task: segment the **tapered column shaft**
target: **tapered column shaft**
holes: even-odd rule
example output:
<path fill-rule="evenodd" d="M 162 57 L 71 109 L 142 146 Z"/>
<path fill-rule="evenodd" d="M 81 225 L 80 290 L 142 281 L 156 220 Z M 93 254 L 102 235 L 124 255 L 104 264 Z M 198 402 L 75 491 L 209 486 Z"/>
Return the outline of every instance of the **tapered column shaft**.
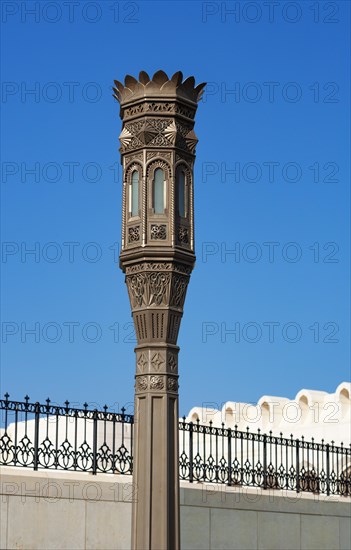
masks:
<path fill-rule="evenodd" d="M 132 548 L 139 550 L 146 548 L 157 550 L 170 549 L 179 549 L 179 483 L 178 458 L 179 454 L 178 443 L 178 385 L 176 371 L 177 348 L 139 347 L 135 350 L 137 354 L 137 365 L 135 407 L 135 446 L 134 481 L 135 498 L 132 517 L 133 527 L 133 535 Z"/>

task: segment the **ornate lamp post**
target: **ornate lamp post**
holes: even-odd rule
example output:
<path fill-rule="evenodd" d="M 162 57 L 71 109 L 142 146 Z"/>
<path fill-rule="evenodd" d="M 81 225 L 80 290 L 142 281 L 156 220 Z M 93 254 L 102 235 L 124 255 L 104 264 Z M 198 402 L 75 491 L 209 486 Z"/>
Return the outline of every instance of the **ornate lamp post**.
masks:
<path fill-rule="evenodd" d="M 144 72 L 140 72 L 139 80 L 127 75 L 124 85 L 115 80 L 114 96 L 120 103 L 120 115 L 124 125 L 119 137 L 123 176 L 122 223 L 122 245 L 120 257 L 120 266 L 125 274 L 138 344 L 136 348 L 134 484 L 136 490 L 132 516 L 132 548 L 140 550 L 179 550 L 178 395 L 178 351 L 177 340 L 189 278 L 195 263 L 194 243 L 193 172 L 197 139 L 193 129 L 196 109 L 205 84 L 195 85 L 194 77 L 184 80 L 181 71 L 174 74 L 171 79 L 161 70 L 151 78 Z"/>

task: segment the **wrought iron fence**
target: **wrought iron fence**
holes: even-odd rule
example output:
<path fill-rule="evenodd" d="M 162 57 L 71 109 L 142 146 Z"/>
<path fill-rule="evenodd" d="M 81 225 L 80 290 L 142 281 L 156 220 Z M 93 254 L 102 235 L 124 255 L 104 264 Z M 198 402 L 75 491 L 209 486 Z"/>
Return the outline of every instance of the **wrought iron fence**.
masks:
<path fill-rule="evenodd" d="M 236 428 L 214 427 L 210 421 L 209 426 L 200 425 L 199 420 L 195 423 L 187 423 L 184 418 L 180 425 L 180 479 L 196 482 L 212 482 L 221 484 L 258 487 L 265 489 L 292 490 L 298 492 L 302 491 L 349 496 L 351 495 L 351 444 L 348 448 L 343 445 L 335 446 L 334 444 L 318 443 L 313 440 L 309 442 L 304 439 L 284 438 L 281 433 L 279 437 L 259 432 L 240 431 Z"/>
<path fill-rule="evenodd" d="M 207 426 L 196 422 L 187 423 L 185 417 L 179 423 L 179 444 L 180 448 L 179 467 L 180 479 L 192 482 L 218 483 L 233 486 L 250 486 L 265 489 L 287 490 L 351 496 L 351 446 L 318 443 L 301 439 L 279 437 L 259 432 L 240 431 L 236 428 L 216 427 L 210 422 Z M 30 403 L 28 395 L 23 402 L 10 401 L 8 393 L 0 402 L 4 425 L 0 433 L 0 464 L 14 466 L 81 471 L 95 473 L 131 474 L 133 467 L 133 416 L 125 413 L 123 407 L 120 413 L 110 412 L 106 405 L 102 411 L 88 409 L 86 402 L 83 409 L 71 408 L 68 401 L 63 407 L 51 405 L 49 398 L 45 404 Z"/>
<path fill-rule="evenodd" d="M 49 398 L 45 404 L 28 402 L 30 397 L 26 396 L 24 402 L 10 401 L 5 393 L 5 399 L 0 401 L 0 409 L 4 414 L 4 427 L 0 439 L 0 464 L 14 466 L 31 467 L 35 470 L 42 468 L 83 471 L 92 473 L 105 472 L 124 474 L 132 474 L 133 434 L 133 416 L 126 414 L 123 408 L 120 413 L 109 412 L 106 405 L 103 411 L 89 409 L 86 402 L 83 409 L 71 408 L 67 400 L 64 407 L 51 405 Z"/>

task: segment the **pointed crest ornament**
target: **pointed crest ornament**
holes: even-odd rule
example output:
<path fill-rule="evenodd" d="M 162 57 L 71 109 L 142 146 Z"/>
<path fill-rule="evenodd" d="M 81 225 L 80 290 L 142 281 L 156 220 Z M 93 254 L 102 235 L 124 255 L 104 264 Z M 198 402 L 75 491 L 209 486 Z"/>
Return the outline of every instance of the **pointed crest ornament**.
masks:
<path fill-rule="evenodd" d="M 122 105 L 133 102 L 139 99 L 146 98 L 152 98 L 161 97 L 162 99 L 171 98 L 177 95 L 190 102 L 197 103 L 201 99 L 206 83 L 202 83 L 196 86 L 194 77 L 191 76 L 183 81 L 183 76 L 180 71 L 176 72 L 170 79 L 164 71 L 158 70 L 151 79 L 145 71 L 140 71 L 138 80 L 128 74 L 125 78 L 124 84 L 116 80 L 114 82 L 113 95 Z"/>

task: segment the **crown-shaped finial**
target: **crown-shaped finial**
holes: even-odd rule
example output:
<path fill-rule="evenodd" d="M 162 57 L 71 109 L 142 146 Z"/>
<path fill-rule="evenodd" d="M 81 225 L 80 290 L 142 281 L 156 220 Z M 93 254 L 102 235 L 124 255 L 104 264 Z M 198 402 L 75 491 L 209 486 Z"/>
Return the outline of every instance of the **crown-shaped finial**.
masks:
<path fill-rule="evenodd" d="M 169 96 L 170 98 L 176 96 L 192 102 L 196 103 L 201 99 L 206 83 L 201 83 L 195 87 L 195 80 L 193 76 L 188 77 L 183 82 L 183 75 L 181 71 L 176 72 L 170 79 L 164 71 L 158 70 L 151 79 L 146 72 L 142 71 L 139 74 L 139 81 L 129 75 L 125 76 L 124 86 L 120 81 L 114 80 L 115 87 L 113 87 L 113 96 L 122 104 L 133 102 L 144 97 L 150 97 Z"/>

